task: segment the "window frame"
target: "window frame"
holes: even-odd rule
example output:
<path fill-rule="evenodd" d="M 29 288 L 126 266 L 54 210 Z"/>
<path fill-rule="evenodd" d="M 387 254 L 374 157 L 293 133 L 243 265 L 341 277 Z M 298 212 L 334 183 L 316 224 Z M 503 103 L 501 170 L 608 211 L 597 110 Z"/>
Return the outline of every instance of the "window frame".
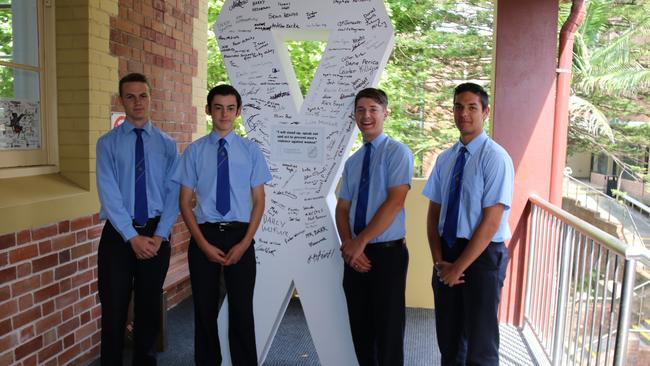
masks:
<path fill-rule="evenodd" d="M 55 173 L 59 172 L 59 164 L 57 122 L 56 54 L 55 9 L 54 4 L 48 0 L 37 0 L 37 27 L 39 54 L 39 67 L 0 60 L 0 65 L 7 67 L 39 73 L 39 85 L 41 129 L 41 148 L 37 150 L 18 150 L 0 151 L 0 179 Z"/>

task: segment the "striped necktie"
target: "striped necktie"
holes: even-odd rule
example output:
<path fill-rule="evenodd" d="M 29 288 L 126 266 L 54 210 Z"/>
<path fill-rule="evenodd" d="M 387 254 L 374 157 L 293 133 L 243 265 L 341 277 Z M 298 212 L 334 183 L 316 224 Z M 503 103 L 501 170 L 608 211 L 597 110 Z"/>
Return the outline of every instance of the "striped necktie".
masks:
<path fill-rule="evenodd" d="M 369 168 L 372 145 L 371 143 L 365 143 L 365 152 L 362 167 L 361 177 L 359 186 L 356 209 L 355 211 L 354 232 L 357 236 L 366 226 L 366 219 L 369 191 Z"/>
<path fill-rule="evenodd" d="M 459 205 L 463 174 L 465 162 L 465 152 L 468 150 L 464 147 L 461 147 L 456 160 L 449 186 L 449 192 L 447 204 L 447 208 L 443 230 L 443 238 L 449 247 L 452 247 L 457 237 L 457 226 L 459 214 Z"/>
<path fill-rule="evenodd" d="M 133 130 L 137 134 L 135 150 L 135 199 L 134 214 L 135 222 L 139 225 L 145 225 L 148 220 L 148 207 L 147 200 L 146 177 L 146 171 L 144 149 L 144 145 L 142 135 L 143 129 L 137 128 Z"/>
<path fill-rule="evenodd" d="M 218 158 L 217 180 L 216 195 L 216 210 L 224 217 L 230 210 L 230 191 L 229 172 L 228 153 L 225 147 L 226 140 L 222 137 L 219 141 Z"/>

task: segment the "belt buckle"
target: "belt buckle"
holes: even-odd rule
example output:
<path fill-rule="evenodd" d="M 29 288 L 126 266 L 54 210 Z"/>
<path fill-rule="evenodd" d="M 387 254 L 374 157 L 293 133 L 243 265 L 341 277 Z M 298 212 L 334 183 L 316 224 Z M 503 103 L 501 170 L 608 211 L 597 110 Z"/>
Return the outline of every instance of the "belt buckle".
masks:
<path fill-rule="evenodd" d="M 225 232 L 228 227 L 229 227 L 228 223 L 222 222 L 218 222 L 217 225 L 218 230 L 221 232 Z"/>
<path fill-rule="evenodd" d="M 133 222 L 133 227 L 136 229 L 143 229 L 147 226 L 146 222 L 144 225 L 140 225 L 135 222 Z"/>

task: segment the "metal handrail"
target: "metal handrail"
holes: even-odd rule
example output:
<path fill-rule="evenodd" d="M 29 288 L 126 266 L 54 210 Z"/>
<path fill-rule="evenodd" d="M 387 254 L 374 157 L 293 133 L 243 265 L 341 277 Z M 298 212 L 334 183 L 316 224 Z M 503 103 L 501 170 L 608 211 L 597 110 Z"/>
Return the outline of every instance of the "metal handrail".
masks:
<path fill-rule="evenodd" d="M 587 191 L 597 195 L 596 206 L 600 208 L 599 198 L 605 199 L 610 205 L 614 205 L 622 211 L 624 217 L 621 225 L 625 228 L 625 222 L 629 221 L 631 225 L 630 230 L 635 240 L 633 240 L 631 244 L 636 244 L 637 240 L 640 245 L 644 246 L 639 230 L 629 209 L 626 205 L 622 204 L 615 199 L 596 189 L 580 181 L 566 173 L 565 174 L 565 178 L 576 185 L 581 187 Z M 607 221 L 611 222 L 611 207 L 608 211 L 608 217 Z M 577 190 L 575 199 L 578 199 Z M 587 204 L 586 199 L 586 194 L 585 197 L 585 204 Z M 567 196 L 569 194 L 567 186 Z"/>
<path fill-rule="evenodd" d="M 564 176 L 573 182 L 589 190 L 590 191 L 595 193 L 606 199 L 613 200 L 613 198 L 609 196 L 597 189 L 596 189 L 589 185 L 581 181 L 566 173 L 565 174 Z"/>
<path fill-rule="evenodd" d="M 531 342 L 537 343 L 552 364 L 559 365 L 568 360 L 582 364 L 585 356 L 587 363 L 611 362 L 616 365 L 623 365 L 626 361 L 627 339 L 630 328 L 631 308 L 637 261 L 650 266 L 650 250 L 642 247 L 629 245 L 539 197 L 533 194 L 529 199 L 531 206 L 531 225 L 524 314 L 525 329 L 533 335 Z M 620 297 L 606 295 L 610 291 L 617 294 L 620 290 Z M 612 283 L 614 288 L 607 290 L 606 283 Z"/>
<path fill-rule="evenodd" d="M 529 201 L 552 213 L 560 220 L 572 226 L 576 229 L 584 234 L 592 237 L 605 245 L 610 249 L 615 251 L 619 254 L 624 256 L 628 247 L 628 245 L 617 238 L 573 215 L 554 205 L 537 195 L 534 194 L 529 197 Z M 648 258 L 650 261 L 650 256 Z"/>
<path fill-rule="evenodd" d="M 552 213 L 560 220 L 572 226 L 577 230 L 597 240 L 611 250 L 626 257 L 626 259 L 633 259 L 639 261 L 645 265 L 650 267 L 650 250 L 643 247 L 631 246 L 617 238 L 554 205 L 537 195 L 534 194 L 529 197 L 529 201 L 539 206 Z"/>

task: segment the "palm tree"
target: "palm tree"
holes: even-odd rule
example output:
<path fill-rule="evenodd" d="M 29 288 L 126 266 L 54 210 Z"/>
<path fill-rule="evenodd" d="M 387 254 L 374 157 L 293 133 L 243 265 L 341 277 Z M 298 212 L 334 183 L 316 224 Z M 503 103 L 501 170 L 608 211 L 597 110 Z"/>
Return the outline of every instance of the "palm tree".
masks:
<path fill-rule="evenodd" d="M 589 0 L 586 13 L 582 24 L 575 35 L 572 92 L 569 108 L 569 150 L 586 150 L 609 155 L 622 169 L 633 175 L 634 168 L 627 163 L 625 157 L 619 155 L 611 149 L 611 145 L 617 142 L 609 122 L 620 117 L 621 109 L 611 106 L 631 105 L 650 89 L 650 69 L 647 64 L 650 54 L 650 47 L 641 40 L 650 35 L 650 4 L 622 5 L 620 1 L 608 0 Z M 568 16 L 569 7 L 561 7 L 561 20 Z M 616 136 L 620 139 L 625 136 Z"/>

